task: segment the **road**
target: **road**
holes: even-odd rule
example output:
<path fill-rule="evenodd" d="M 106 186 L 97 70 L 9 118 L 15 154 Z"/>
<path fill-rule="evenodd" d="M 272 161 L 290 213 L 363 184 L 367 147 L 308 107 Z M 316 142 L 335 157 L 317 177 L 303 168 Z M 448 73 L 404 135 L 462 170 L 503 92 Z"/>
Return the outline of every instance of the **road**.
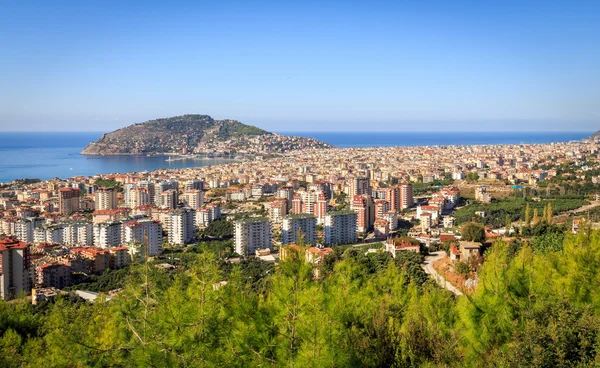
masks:
<path fill-rule="evenodd" d="M 437 251 L 439 252 L 434 252 L 429 256 L 425 257 L 424 265 L 424 269 L 426 273 L 431 275 L 440 286 L 452 292 L 456 295 L 462 295 L 464 294 L 450 283 L 445 280 L 443 276 L 442 276 L 433 268 L 433 263 L 448 256 L 446 254 L 444 251 Z"/>

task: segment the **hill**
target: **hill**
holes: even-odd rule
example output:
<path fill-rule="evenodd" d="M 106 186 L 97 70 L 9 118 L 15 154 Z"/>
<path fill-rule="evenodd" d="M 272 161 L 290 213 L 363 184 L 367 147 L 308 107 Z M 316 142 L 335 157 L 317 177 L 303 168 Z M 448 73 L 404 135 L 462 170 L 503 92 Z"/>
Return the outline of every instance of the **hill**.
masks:
<path fill-rule="evenodd" d="M 137 123 L 110 133 L 102 135 L 98 141 L 91 143 L 80 153 L 86 155 L 133 155 L 191 153 L 261 153 L 264 145 L 275 145 L 267 152 L 282 152 L 289 149 L 295 149 L 315 146 L 322 148 L 330 146 L 312 139 L 294 137 L 297 144 L 280 144 L 290 138 L 268 132 L 259 128 L 241 123 L 235 120 L 215 120 L 207 115 L 184 115 L 175 117 L 152 120 L 142 123 Z"/>

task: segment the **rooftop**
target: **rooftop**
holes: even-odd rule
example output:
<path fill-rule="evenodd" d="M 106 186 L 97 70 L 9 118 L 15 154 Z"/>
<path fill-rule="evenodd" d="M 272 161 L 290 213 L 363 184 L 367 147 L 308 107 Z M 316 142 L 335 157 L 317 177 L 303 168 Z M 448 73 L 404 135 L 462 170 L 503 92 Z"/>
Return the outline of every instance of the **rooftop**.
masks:
<path fill-rule="evenodd" d="M 248 217 L 244 218 L 241 218 L 236 220 L 235 222 L 238 223 L 256 223 L 267 222 L 271 221 L 267 218 L 263 217 Z"/>

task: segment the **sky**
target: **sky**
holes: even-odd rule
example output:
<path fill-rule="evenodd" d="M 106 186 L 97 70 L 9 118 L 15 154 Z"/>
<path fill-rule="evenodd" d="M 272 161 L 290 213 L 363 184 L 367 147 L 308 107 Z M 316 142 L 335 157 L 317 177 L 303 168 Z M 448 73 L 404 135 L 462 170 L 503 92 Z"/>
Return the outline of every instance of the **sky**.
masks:
<path fill-rule="evenodd" d="M 600 128 L 600 1 L 460 1 L 325 1 L 139 1 L 62 1 L 0 1 L 0 131 L 108 131 L 150 119 L 194 113 L 207 114 L 217 119 L 229 118 L 275 131 L 324 131 L 537 130 L 594 131 Z"/>

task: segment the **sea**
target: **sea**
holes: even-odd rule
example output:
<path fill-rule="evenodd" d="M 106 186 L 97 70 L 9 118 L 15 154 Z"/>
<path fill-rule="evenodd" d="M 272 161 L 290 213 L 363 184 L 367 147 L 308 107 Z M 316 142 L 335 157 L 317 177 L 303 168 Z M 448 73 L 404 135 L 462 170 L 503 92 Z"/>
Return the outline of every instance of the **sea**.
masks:
<path fill-rule="evenodd" d="M 224 164 L 232 161 L 225 159 L 185 159 L 168 162 L 166 156 L 84 156 L 79 154 L 87 144 L 99 139 L 103 132 L 0 132 L 0 182 L 9 182 L 16 179 L 33 178 L 44 180 L 84 175 L 149 171 L 165 168 L 185 168 Z M 291 132 L 279 132 L 277 133 L 314 138 L 340 148 L 359 147 L 407 146 L 433 146 L 487 144 L 516 144 L 566 142 L 588 137 L 594 132 Z"/>

